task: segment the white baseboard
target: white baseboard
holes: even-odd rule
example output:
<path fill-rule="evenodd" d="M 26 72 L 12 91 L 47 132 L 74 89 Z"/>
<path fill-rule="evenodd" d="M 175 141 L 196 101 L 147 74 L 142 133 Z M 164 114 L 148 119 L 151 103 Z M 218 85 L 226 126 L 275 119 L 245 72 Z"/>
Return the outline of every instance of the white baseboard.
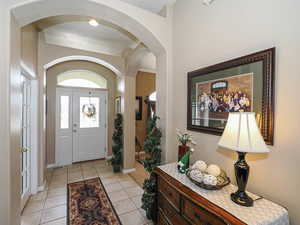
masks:
<path fill-rule="evenodd" d="M 123 169 L 122 172 L 123 174 L 127 174 L 135 171 L 137 170 L 134 168 L 130 169 Z"/>
<path fill-rule="evenodd" d="M 49 169 L 59 167 L 55 164 L 48 164 L 47 167 Z"/>
<path fill-rule="evenodd" d="M 46 180 L 43 184 L 43 185 L 38 186 L 37 191 L 40 192 L 41 192 L 45 190 L 47 186 L 47 182 Z"/>
<path fill-rule="evenodd" d="M 112 155 L 110 156 L 106 156 L 107 161 L 108 160 L 112 159 Z"/>

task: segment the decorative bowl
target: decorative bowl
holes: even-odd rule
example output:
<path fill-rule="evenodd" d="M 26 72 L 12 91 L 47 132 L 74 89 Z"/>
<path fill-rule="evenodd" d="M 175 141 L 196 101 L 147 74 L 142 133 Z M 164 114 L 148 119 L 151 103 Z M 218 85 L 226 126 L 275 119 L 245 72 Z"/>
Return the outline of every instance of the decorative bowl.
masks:
<path fill-rule="evenodd" d="M 217 185 L 208 185 L 202 182 L 195 181 L 195 180 L 191 178 L 190 173 L 193 169 L 188 169 L 186 173 L 187 177 L 195 184 L 201 188 L 208 190 L 219 190 L 228 185 L 229 183 L 230 185 L 230 178 L 226 175 L 225 171 L 221 170 L 221 174 L 217 177 L 218 182 Z"/>

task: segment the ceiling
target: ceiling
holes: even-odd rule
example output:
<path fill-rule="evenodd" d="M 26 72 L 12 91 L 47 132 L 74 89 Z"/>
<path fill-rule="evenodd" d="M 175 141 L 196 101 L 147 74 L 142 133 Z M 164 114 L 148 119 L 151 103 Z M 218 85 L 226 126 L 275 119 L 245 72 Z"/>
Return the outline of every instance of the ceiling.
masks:
<path fill-rule="evenodd" d="M 93 27 L 89 25 L 87 21 L 76 21 L 74 22 L 69 22 L 55 25 L 43 30 L 44 35 L 47 43 L 52 44 L 89 51 L 112 55 L 121 56 L 123 51 L 129 48 L 135 48 L 138 43 L 137 40 L 133 40 L 125 34 L 111 27 L 100 24 L 98 27 Z"/>
<path fill-rule="evenodd" d="M 43 33 L 46 43 L 51 44 L 72 48 L 105 54 L 121 56 L 124 51 L 136 48 L 140 42 L 135 36 L 118 26 L 102 20 L 98 20 L 100 26 L 94 27 L 87 22 L 92 18 L 80 16 L 56 16 L 54 17 L 50 17 L 36 22 L 35 25 L 39 31 Z"/>
<path fill-rule="evenodd" d="M 155 13 L 159 13 L 166 4 L 171 3 L 173 3 L 177 0 L 120 0 L 128 3 L 139 7 L 152 12 Z"/>
<path fill-rule="evenodd" d="M 51 44 L 72 48 L 105 54 L 119 56 L 128 51 L 135 49 L 141 42 L 133 35 L 117 25 L 101 20 L 97 20 L 100 24 L 96 27 L 90 26 L 88 22 L 91 18 L 82 16 L 70 15 L 66 16 L 58 16 L 46 18 L 36 22 L 35 25 L 42 34 L 43 32 L 46 43 Z M 159 13 L 166 4 L 175 2 L 177 0 L 120 0 L 144 9 L 154 13 Z"/>
<path fill-rule="evenodd" d="M 113 28 L 99 24 L 99 26 L 97 27 L 90 26 L 87 22 L 88 21 L 78 21 L 74 22 L 71 22 L 59 24 L 46 29 L 45 30 L 45 31 L 50 32 L 65 32 L 67 33 L 80 35 L 91 38 L 92 39 L 97 39 L 114 41 L 122 43 L 127 45 L 133 42 L 132 41 L 129 37 L 128 37 L 117 30 Z"/>

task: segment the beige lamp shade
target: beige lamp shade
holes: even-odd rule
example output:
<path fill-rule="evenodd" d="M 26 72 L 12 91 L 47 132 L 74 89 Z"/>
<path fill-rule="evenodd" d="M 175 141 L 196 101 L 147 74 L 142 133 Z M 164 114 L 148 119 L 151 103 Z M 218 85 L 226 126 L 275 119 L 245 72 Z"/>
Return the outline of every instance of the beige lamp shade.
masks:
<path fill-rule="evenodd" d="M 229 117 L 225 129 L 221 138 L 218 145 L 227 149 L 240 152 L 261 153 L 269 152 L 269 149 L 268 149 L 257 125 L 255 118 L 255 113 L 251 112 L 240 112 L 236 113 L 229 113 Z"/>

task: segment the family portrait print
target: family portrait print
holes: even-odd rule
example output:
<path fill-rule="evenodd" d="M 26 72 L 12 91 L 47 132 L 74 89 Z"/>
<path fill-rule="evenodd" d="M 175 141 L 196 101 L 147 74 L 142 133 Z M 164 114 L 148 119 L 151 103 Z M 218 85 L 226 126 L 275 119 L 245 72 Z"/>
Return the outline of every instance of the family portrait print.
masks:
<path fill-rule="evenodd" d="M 252 111 L 253 99 L 253 73 L 246 74 L 242 74 L 229 77 L 218 80 L 213 80 L 202 82 L 196 83 L 197 109 L 197 117 L 200 119 L 207 119 L 211 120 L 226 119 L 229 112 L 248 112 Z"/>

